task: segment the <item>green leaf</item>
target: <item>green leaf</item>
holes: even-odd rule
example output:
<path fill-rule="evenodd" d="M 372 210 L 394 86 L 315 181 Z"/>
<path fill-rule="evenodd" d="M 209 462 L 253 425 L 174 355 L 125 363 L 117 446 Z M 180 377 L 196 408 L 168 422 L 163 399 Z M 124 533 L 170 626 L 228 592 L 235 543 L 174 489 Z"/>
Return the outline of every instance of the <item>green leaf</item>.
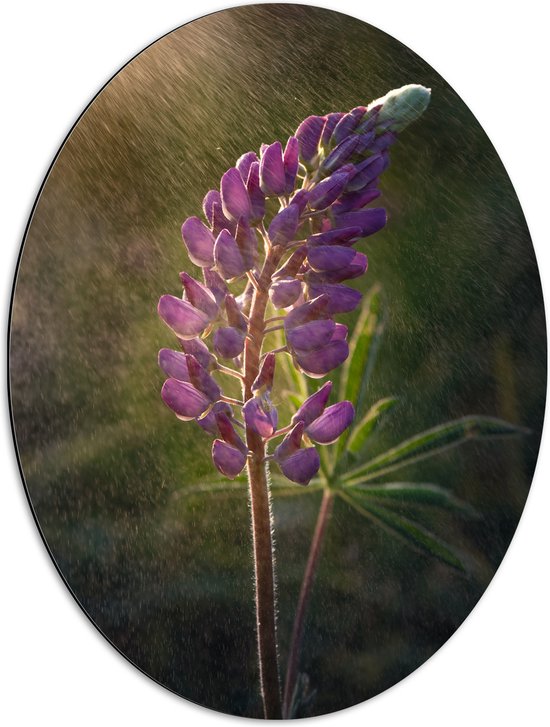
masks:
<path fill-rule="evenodd" d="M 387 532 L 418 552 L 432 556 L 448 565 L 461 571 L 466 571 L 465 566 L 460 557 L 449 545 L 427 530 L 421 525 L 409 519 L 387 509 L 369 502 L 368 498 L 351 497 L 341 494 L 344 500 L 358 512 L 369 519 Z"/>
<path fill-rule="evenodd" d="M 476 416 L 468 416 L 460 419 L 445 423 L 416 435 L 360 466 L 347 472 L 342 478 L 348 485 L 358 484 L 364 481 L 386 474 L 406 465 L 422 460 L 471 440 L 476 439 L 487 439 L 510 436 L 516 436 L 529 430 L 492 417 Z"/>
<path fill-rule="evenodd" d="M 384 324 L 382 317 L 382 295 L 381 288 L 377 283 L 364 300 L 361 311 L 350 340 L 350 353 L 343 367 L 339 391 L 339 400 L 347 399 L 353 403 L 357 411 L 361 410 L 368 382 L 374 366 L 377 351 Z"/>
<path fill-rule="evenodd" d="M 472 506 L 456 497 L 451 491 L 438 485 L 429 483 L 395 482 L 390 483 L 368 485 L 360 484 L 348 489 L 360 491 L 362 496 L 378 501 L 386 501 L 390 504 L 415 505 L 426 505 L 440 507 L 475 514 L 475 510 Z"/>
<path fill-rule="evenodd" d="M 382 414 L 392 408 L 396 403 L 398 399 L 391 397 L 380 399 L 371 407 L 360 422 L 352 429 L 348 443 L 347 450 L 353 454 L 357 454 L 362 448 L 365 442 L 378 423 Z"/>

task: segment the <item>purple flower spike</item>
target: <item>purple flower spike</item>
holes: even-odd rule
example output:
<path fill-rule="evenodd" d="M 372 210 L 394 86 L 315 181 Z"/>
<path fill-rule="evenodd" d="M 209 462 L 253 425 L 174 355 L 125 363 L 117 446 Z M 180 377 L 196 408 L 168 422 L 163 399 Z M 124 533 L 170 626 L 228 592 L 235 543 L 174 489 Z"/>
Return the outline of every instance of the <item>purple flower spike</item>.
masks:
<path fill-rule="evenodd" d="M 250 198 L 240 173 L 235 167 L 231 167 L 221 178 L 221 195 L 223 210 L 226 217 L 236 221 L 242 217 L 249 220 L 251 214 Z"/>
<path fill-rule="evenodd" d="M 270 352 L 263 358 L 258 375 L 254 381 L 251 388 L 254 393 L 262 390 L 269 392 L 271 391 L 273 384 L 275 365 L 275 353 Z"/>
<path fill-rule="evenodd" d="M 322 181 L 314 187 L 309 194 L 308 201 L 309 207 L 313 210 L 321 210 L 325 209 L 338 199 L 344 190 L 348 181 L 349 174 L 345 173 L 336 173 Z"/>
<path fill-rule="evenodd" d="M 275 308 L 281 309 L 289 307 L 297 301 L 302 291 L 302 284 L 300 280 L 290 277 L 278 279 L 272 283 L 269 292 L 270 299 Z"/>
<path fill-rule="evenodd" d="M 322 348 L 306 352 L 295 352 L 294 357 L 295 362 L 302 372 L 311 378 L 321 378 L 342 364 L 347 358 L 349 354 L 349 347 L 346 341 L 338 340 L 332 340 L 330 343 Z"/>
<path fill-rule="evenodd" d="M 184 353 L 165 348 L 164 348 L 159 351 L 158 360 L 159 367 L 168 377 L 189 383 L 190 381 L 189 373 L 186 360 Z"/>
<path fill-rule="evenodd" d="M 196 389 L 192 384 L 180 381 L 174 378 L 170 378 L 165 381 L 161 391 L 161 396 L 164 402 L 176 415 L 180 419 L 187 421 L 197 418 L 207 410 L 211 403 L 209 399 L 201 392 Z"/>
<path fill-rule="evenodd" d="M 291 136 L 288 140 L 284 151 L 283 160 L 285 176 L 285 194 L 291 194 L 294 189 L 299 163 L 299 143 L 297 137 Z"/>
<path fill-rule="evenodd" d="M 189 257 L 193 263 L 201 267 L 211 267 L 214 263 L 213 251 L 214 247 L 214 238 L 212 233 L 198 217 L 190 217 L 182 224 L 182 237 L 187 249 Z"/>
<path fill-rule="evenodd" d="M 307 164 L 313 160 L 317 153 L 319 144 L 325 123 L 325 118 L 318 116 L 309 116 L 300 124 L 295 134 L 299 144 L 300 158 Z"/>
<path fill-rule="evenodd" d="M 190 383 L 213 403 L 220 399 L 221 395 L 221 390 L 218 384 L 208 372 L 204 369 L 193 355 L 189 354 L 185 354 L 189 375 Z"/>
<path fill-rule="evenodd" d="M 302 405 L 297 411 L 292 418 L 292 423 L 303 422 L 305 428 L 321 415 L 325 409 L 327 403 L 332 389 L 332 382 L 328 381 L 315 393 L 306 399 Z"/>
<path fill-rule="evenodd" d="M 336 441 L 341 434 L 349 427 L 353 420 L 355 414 L 353 405 L 348 401 L 342 401 L 326 408 L 322 414 L 307 426 L 305 431 L 310 438 L 317 443 L 324 445 L 330 444 Z"/>
<path fill-rule="evenodd" d="M 356 226 L 361 227 L 361 237 L 365 237 L 374 234 L 383 228 L 388 220 L 385 208 L 373 208 L 365 210 L 349 212 L 337 217 L 337 224 L 345 227 Z"/>
<path fill-rule="evenodd" d="M 256 396 L 248 400 L 244 405 L 242 409 L 246 426 L 254 431 L 264 438 L 268 438 L 275 432 L 277 425 L 278 417 L 276 408 L 272 404 L 267 393 L 260 396 Z"/>
<path fill-rule="evenodd" d="M 229 280 L 236 278 L 244 274 L 246 270 L 246 266 L 235 238 L 225 229 L 220 232 L 217 238 L 214 247 L 214 257 L 217 269 L 224 279 Z"/>
<path fill-rule="evenodd" d="M 217 439 L 213 441 L 212 450 L 212 459 L 215 466 L 222 474 L 230 479 L 237 477 L 243 469 L 246 463 L 247 455 L 236 447 L 221 440 Z"/>
<path fill-rule="evenodd" d="M 251 223 L 257 223 L 264 217 L 265 211 L 265 197 L 260 187 L 259 162 L 257 161 L 251 165 L 246 185 L 250 200 L 251 208 Z"/>
<path fill-rule="evenodd" d="M 221 327 L 216 330 L 213 337 L 213 344 L 216 354 L 222 358 L 231 359 L 235 358 L 243 352 L 245 340 L 245 334 L 241 331 L 231 327 Z"/>
<path fill-rule="evenodd" d="M 285 193 L 286 181 L 282 147 L 280 142 L 275 142 L 266 148 L 262 155 L 260 162 L 260 187 L 264 194 L 268 196 L 279 196 Z"/>
<path fill-rule="evenodd" d="M 298 226 L 300 213 L 297 205 L 291 204 L 283 209 L 273 217 L 268 230 L 268 235 L 270 240 L 273 245 L 285 245 L 294 239 Z"/>
<path fill-rule="evenodd" d="M 171 295 L 164 295 L 159 299 L 158 310 L 159 315 L 162 319 L 176 334 L 179 338 L 186 339 L 194 338 L 203 333 L 211 321 L 208 316 L 202 311 L 197 309 L 188 302 Z"/>
<path fill-rule="evenodd" d="M 243 182 L 247 182 L 249 174 L 250 169 L 252 164 L 259 161 L 256 153 L 251 151 L 244 154 L 237 160 L 236 167 L 241 175 Z"/>
<path fill-rule="evenodd" d="M 181 272 L 180 277 L 185 293 L 185 299 L 193 306 L 207 315 L 210 320 L 216 319 L 218 312 L 218 305 L 214 296 L 210 290 L 205 286 L 199 283 L 186 272 Z"/>
<path fill-rule="evenodd" d="M 327 305 L 326 310 L 328 315 L 350 312 L 356 309 L 361 300 L 362 295 L 359 291 L 340 284 L 312 284 L 308 286 L 309 294 L 316 299 L 318 296 L 323 295 L 327 297 Z"/>
<path fill-rule="evenodd" d="M 307 352 L 319 349 L 325 346 L 331 342 L 335 328 L 335 322 L 331 319 L 325 319 L 323 320 L 314 320 L 299 326 L 286 330 L 286 339 L 289 346 L 292 350 L 300 352 Z"/>
<path fill-rule="evenodd" d="M 180 340 L 181 345 L 185 353 L 193 355 L 205 370 L 209 370 L 215 362 L 214 356 L 210 352 L 207 345 L 200 338 L 191 338 L 193 339 Z"/>

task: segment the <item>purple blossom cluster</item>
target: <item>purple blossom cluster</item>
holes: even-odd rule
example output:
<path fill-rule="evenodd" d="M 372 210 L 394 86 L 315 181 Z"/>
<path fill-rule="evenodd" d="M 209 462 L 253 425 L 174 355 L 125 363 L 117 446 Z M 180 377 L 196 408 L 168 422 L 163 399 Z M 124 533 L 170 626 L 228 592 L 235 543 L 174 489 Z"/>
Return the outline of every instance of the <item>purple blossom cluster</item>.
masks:
<path fill-rule="evenodd" d="M 162 399 L 181 420 L 193 420 L 213 437 L 212 458 L 217 469 L 231 479 L 242 471 L 251 455 L 250 442 L 260 439 L 264 443 L 283 436 L 270 457 L 289 480 L 306 486 L 321 466 L 316 445 L 332 444 L 354 419 L 354 409 L 348 400 L 328 405 L 332 384 L 328 381 L 303 403 L 287 425 L 279 428 L 277 408 L 272 404 L 276 355 L 290 355 L 294 366 L 307 377 L 322 378 L 341 365 L 348 356 L 347 327 L 333 317 L 356 309 L 362 293 L 344 283 L 364 275 L 368 257 L 353 246 L 386 225 L 386 209 L 370 205 L 380 196 L 379 179 L 389 163 L 389 151 L 402 128 L 424 111 L 430 91 L 420 86 L 406 86 L 367 106 L 354 107 L 350 112 L 306 117 L 284 146 L 278 141 L 242 155 L 222 176 L 219 189 L 208 191 L 203 201 L 204 219 L 193 215 L 183 222 L 182 235 L 190 260 L 201 269 L 201 281 L 182 271 L 183 296 L 162 295 L 158 307 L 159 315 L 179 339 L 181 350 L 161 349 L 158 363 L 168 378 L 162 389 Z M 224 395 L 214 373 L 237 377 L 242 384 L 242 401 Z M 284 335 L 283 345 L 269 352 L 262 349 L 275 329 Z M 270 305 L 273 316 L 264 317 Z"/>

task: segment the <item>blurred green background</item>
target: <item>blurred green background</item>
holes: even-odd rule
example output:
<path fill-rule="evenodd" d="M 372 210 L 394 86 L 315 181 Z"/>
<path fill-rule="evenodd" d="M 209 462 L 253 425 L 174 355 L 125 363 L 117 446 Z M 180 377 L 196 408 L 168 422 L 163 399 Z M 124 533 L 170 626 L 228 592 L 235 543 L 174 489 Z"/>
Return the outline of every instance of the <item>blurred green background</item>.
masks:
<path fill-rule="evenodd" d="M 506 551 L 527 496 L 539 446 L 546 388 L 546 343 L 543 301 L 534 252 L 516 195 L 496 152 L 469 110 L 436 72 L 398 41 L 355 19 L 326 10 L 290 5 L 261 5 L 225 10 L 180 28 L 148 48 L 120 72 L 91 104 L 63 146 L 43 189 L 27 235 L 17 279 L 11 328 L 10 375 L 15 436 L 30 498 L 49 548 L 75 595 L 99 628 L 131 661 L 167 687 L 200 704 L 235 714 L 259 717 L 247 495 L 180 497 L 186 487 L 211 480 L 210 439 L 198 427 L 178 421 L 159 400 L 162 377 L 156 365 L 157 348 L 176 343 L 155 312 L 161 293 L 179 293 L 178 271 L 190 267 L 180 240 L 181 221 L 199 211 L 203 195 L 242 152 L 278 138 L 285 141 L 305 116 L 352 108 L 409 82 L 432 87 L 432 102 L 425 116 L 401 136 L 381 185 L 390 225 L 360 247 L 369 254 L 369 271 L 360 284 L 366 290 L 377 280 L 385 290 L 389 318 L 369 396 L 399 396 L 399 404 L 372 441 L 373 452 L 441 421 L 472 413 L 499 416 L 532 429 L 531 435 L 515 441 L 474 443 L 403 471 L 401 479 L 441 483 L 477 507 L 482 516 L 474 520 L 423 512 L 426 523 L 468 554 L 476 566 L 469 578 L 409 551 L 338 502 L 330 526 L 308 620 L 302 666 L 317 693 L 310 714 L 320 714 L 350 706 L 387 688 L 421 664 L 453 633 L 478 600 Z M 294 609 L 320 496 L 314 495 L 275 500 L 281 658 L 285 664 Z"/>

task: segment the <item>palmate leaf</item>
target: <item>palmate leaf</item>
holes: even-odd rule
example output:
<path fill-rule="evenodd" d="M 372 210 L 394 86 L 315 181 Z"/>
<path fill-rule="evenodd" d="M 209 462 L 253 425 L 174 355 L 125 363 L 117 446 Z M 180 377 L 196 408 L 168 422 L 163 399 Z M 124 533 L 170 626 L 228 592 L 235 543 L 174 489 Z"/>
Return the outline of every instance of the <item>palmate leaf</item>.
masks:
<path fill-rule="evenodd" d="M 457 420 L 451 421 L 425 431 L 406 440 L 364 464 L 347 472 L 342 478 L 346 485 L 354 485 L 388 473 L 404 466 L 435 455 L 445 450 L 458 446 L 463 443 L 475 439 L 488 439 L 500 437 L 513 436 L 529 432 L 524 428 L 517 426 L 496 418 L 480 416 L 468 416 Z"/>
<path fill-rule="evenodd" d="M 371 499 L 375 502 L 399 505 L 425 505 L 444 508 L 474 515 L 476 511 L 472 506 L 456 497 L 451 491 L 439 485 L 430 483 L 397 482 L 378 484 L 357 484 L 347 491 L 357 491 L 362 497 Z"/>
<path fill-rule="evenodd" d="M 362 419 L 352 429 L 347 446 L 347 450 L 353 454 L 357 454 L 361 450 L 367 439 L 378 423 L 383 413 L 392 408 L 396 404 L 397 399 L 393 397 L 388 397 L 379 400 L 370 408 Z"/>
<path fill-rule="evenodd" d="M 458 570 L 464 572 L 466 568 L 459 554 L 452 549 L 449 545 L 417 523 L 384 507 L 374 504 L 365 497 L 360 497 L 355 490 L 351 497 L 347 490 L 346 494 L 340 493 L 341 497 L 354 509 L 390 534 L 418 552 L 429 555 Z"/>

